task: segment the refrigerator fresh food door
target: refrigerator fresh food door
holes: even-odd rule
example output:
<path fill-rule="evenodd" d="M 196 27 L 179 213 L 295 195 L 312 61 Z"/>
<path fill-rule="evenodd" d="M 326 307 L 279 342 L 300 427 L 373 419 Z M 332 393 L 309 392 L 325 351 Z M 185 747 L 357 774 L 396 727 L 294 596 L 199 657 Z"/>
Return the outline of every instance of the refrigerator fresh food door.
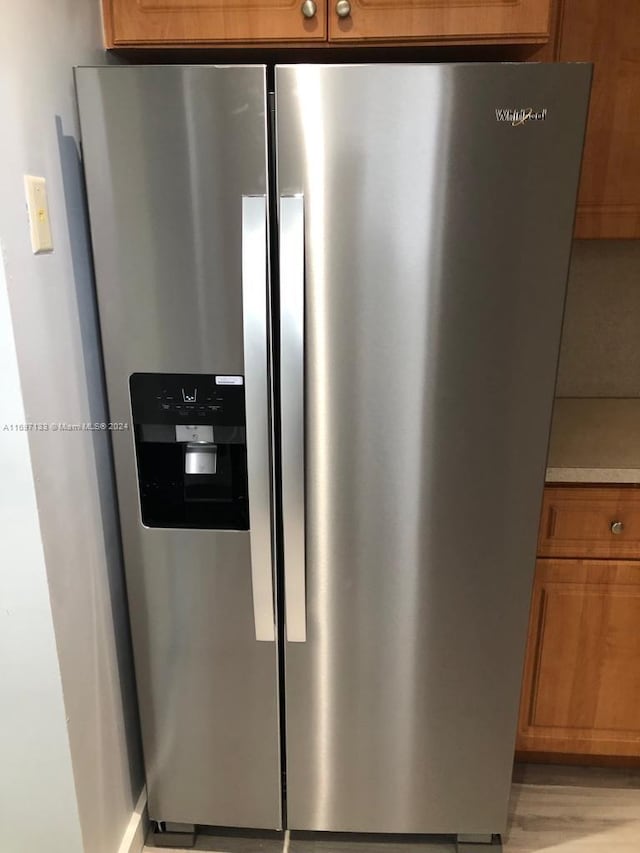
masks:
<path fill-rule="evenodd" d="M 264 67 L 119 67 L 78 69 L 77 81 L 111 421 L 130 425 L 112 433 L 151 819 L 162 821 L 270 828 L 281 827 L 278 673 L 272 570 L 272 477 L 270 457 L 268 342 L 266 77 Z"/>
<path fill-rule="evenodd" d="M 279 66 L 276 72 L 277 164 L 280 215 L 282 439 L 286 649 L 287 813 L 291 829 L 401 833 L 497 834 L 505 828 L 530 592 L 591 70 L 590 65 Z"/>

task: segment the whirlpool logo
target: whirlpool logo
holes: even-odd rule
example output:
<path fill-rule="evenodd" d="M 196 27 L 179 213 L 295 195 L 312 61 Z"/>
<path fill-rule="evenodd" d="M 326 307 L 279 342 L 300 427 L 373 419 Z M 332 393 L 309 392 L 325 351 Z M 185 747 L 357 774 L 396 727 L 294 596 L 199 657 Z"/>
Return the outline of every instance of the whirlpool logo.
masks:
<path fill-rule="evenodd" d="M 510 123 L 512 127 L 516 127 L 521 126 L 531 121 L 537 122 L 546 120 L 547 116 L 547 108 L 535 109 L 530 107 L 517 109 L 509 108 L 497 108 L 495 111 L 496 121 Z"/>

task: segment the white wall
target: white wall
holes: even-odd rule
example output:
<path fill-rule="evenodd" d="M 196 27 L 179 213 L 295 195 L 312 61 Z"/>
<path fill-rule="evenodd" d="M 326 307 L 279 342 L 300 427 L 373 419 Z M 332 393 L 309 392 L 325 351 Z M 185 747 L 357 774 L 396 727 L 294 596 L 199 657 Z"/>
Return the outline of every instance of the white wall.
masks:
<path fill-rule="evenodd" d="M 10 426 L 24 423 L 24 412 L 2 263 L 0 259 L 0 438 L 0 632 L 0 849 L 17 853 L 32 853 L 40 849 L 53 853 L 81 853 L 82 845 L 60 677 L 59 672 L 27 436 L 25 432 L 10 431 Z"/>
<path fill-rule="evenodd" d="M 104 63 L 98 0 L 4 0 L 0 16 L 0 243 L 4 247 L 8 289 L 26 417 L 30 421 L 81 423 L 106 419 L 99 344 L 80 163 L 72 65 Z M 43 548 L 56 639 L 83 842 L 86 853 L 116 853 L 142 786 L 142 771 L 108 436 L 100 432 L 31 432 L 29 439 Z M 24 203 L 23 176 L 26 172 L 47 178 L 54 246 L 52 255 L 31 255 Z M 2 561 L 13 567 L 17 544 L 11 539 L 12 550 L 2 549 Z M 59 799 L 54 786 L 49 792 L 53 804 Z M 1 453 L 9 452 L 0 432 Z M 43 849 L 52 850 L 49 833 Z M 22 678 L 31 679 L 27 668 Z"/>

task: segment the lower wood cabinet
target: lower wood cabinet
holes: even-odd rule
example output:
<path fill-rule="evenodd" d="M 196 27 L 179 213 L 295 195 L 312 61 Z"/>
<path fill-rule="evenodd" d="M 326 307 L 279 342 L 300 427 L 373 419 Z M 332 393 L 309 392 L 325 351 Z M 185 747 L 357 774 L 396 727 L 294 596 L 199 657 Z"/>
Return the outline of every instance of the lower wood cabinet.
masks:
<path fill-rule="evenodd" d="M 516 749 L 518 753 L 562 760 L 573 757 L 611 758 L 640 759 L 640 488 L 615 488 L 563 487 L 546 489 L 541 522 L 538 552 L 541 556 L 536 566 Z"/>
<path fill-rule="evenodd" d="M 640 562 L 557 560 L 539 560 L 537 566 L 518 735 L 518 749 L 546 753 L 619 756 L 640 756 Z"/>

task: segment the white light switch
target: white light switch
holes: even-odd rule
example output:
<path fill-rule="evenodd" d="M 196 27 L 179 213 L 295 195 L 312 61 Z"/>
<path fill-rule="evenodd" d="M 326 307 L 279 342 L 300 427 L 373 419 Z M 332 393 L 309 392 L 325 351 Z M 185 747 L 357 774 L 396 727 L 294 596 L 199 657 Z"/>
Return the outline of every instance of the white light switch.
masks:
<path fill-rule="evenodd" d="M 25 175 L 24 179 L 30 230 L 32 250 L 34 254 L 52 251 L 53 245 L 51 231 L 45 178 Z"/>

